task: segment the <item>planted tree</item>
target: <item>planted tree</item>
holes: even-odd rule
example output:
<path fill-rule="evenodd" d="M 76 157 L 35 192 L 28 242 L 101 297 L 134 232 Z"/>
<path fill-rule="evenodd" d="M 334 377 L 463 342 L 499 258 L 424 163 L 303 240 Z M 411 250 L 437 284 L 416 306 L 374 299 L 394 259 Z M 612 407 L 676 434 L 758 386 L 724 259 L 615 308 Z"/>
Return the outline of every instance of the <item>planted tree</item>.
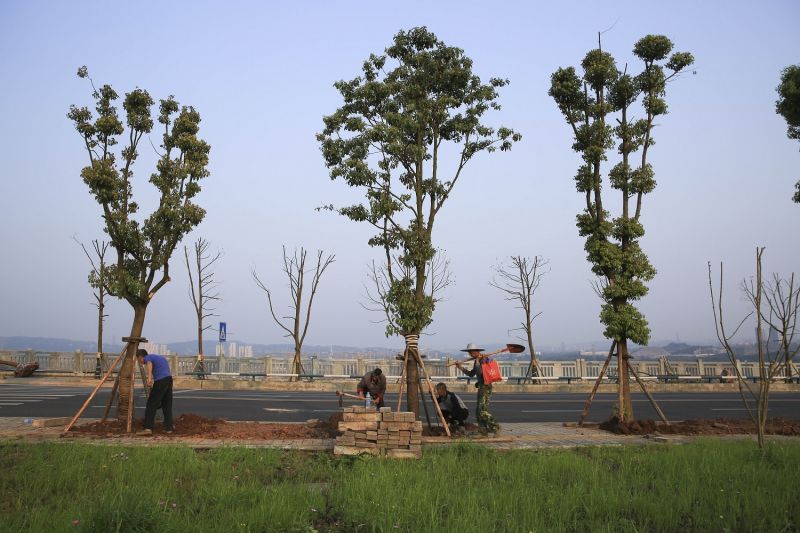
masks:
<path fill-rule="evenodd" d="M 534 313 L 533 306 L 533 299 L 543 277 L 546 272 L 542 270 L 549 262 L 538 255 L 532 258 L 520 256 L 510 256 L 510 264 L 500 264 L 495 267 L 496 275 L 489 284 L 505 293 L 505 299 L 514 302 L 522 311 L 524 319 L 515 330 L 525 333 L 525 338 L 519 338 L 527 342 L 530 353 L 530 363 L 526 373 L 526 378 L 540 377 L 539 362 L 536 354 L 533 336 L 533 322 L 542 312 Z"/>
<path fill-rule="evenodd" d="M 116 254 L 116 261 L 107 266 L 108 294 L 126 300 L 134 310 L 130 338 L 141 338 L 147 309 L 155 294 L 170 281 L 169 262 L 176 247 L 183 237 L 203 220 L 205 211 L 192 201 L 201 189 L 200 180 L 210 175 L 207 169 L 210 146 L 198 137 L 200 114 L 192 106 L 180 106 L 172 96 L 161 100 L 156 117 L 161 131 L 161 149 L 155 169 L 149 180 L 158 193 L 158 206 L 148 217 L 137 217 L 139 206 L 133 197 L 133 176 L 141 139 L 150 133 L 154 125 L 152 109 L 154 102 L 148 92 L 138 88 L 126 94 L 123 100 L 125 123 L 119 117 L 115 103 L 119 96 L 109 84 L 96 88 L 84 66 L 77 71 L 80 78 L 88 78 L 93 87 L 94 113 L 87 107 L 71 106 L 68 115 L 83 140 L 89 164 L 81 170 L 81 176 L 101 209 L 105 231 Z M 118 419 L 127 418 L 136 346 L 135 342 L 129 344 L 120 372 L 120 393 L 117 412 Z"/>
<path fill-rule="evenodd" d="M 435 220 L 458 182 L 466 165 L 479 153 L 510 149 L 521 136 L 506 127 L 495 129 L 482 122 L 486 111 L 500 109 L 497 90 L 508 83 L 506 79 L 492 78 L 485 84 L 472 70 L 472 62 L 460 48 L 448 46 L 423 26 L 397 33 L 384 55 L 370 55 L 363 65 L 361 76 L 334 84 L 344 100 L 342 106 L 324 119 L 325 129 L 317 136 L 332 179 L 341 179 L 349 186 L 363 190 L 364 202 L 347 207 L 327 207 L 354 221 L 371 225 L 375 231 L 368 244 L 383 249 L 383 267 L 387 284 L 385 299 L 388 316 L 386 335 L 403 335 L 408 356 L 406 366 L 408 407 L 418 414 L 418 337 L 432 322 L 435 300 L 429 289 L 430 265 L 436 253 L 433 241 Z"/>
<path fill-rule="evenodd" d="M 762 258 L 765 248 L 756 248 L 756 273 L 754 278 L 741 282 L 741 289 L 752 306 L 752 311 L 742 319 L 732 331 L 726 327 L 723 302 L 723 264 L 719 268 L 719 288 L 715 295 L 710 262 L 708 266 L 708 280 L 717 337 L 724 349 L 734 370 L 745 409 L 757 427 L 759 448 L 764 448 L 769 405 L 769 395 L 772 381 L 782 373 L 791 379 L 793 361 L 800 350 L 800 346 L 794 341 L 800 310 L 800 288 L 795 282 L 794 272 L 788 279 L 774 273 L 771 278 L 765 281 L 762 272 Z M 739 358 L 730 341 L 751 316 L 755 316 L 757 358 L 760 378 L 755 386 L 748 383 L 740 371 Z"/>
<path fill-rule="evenodd" d="M 585 209 L 576 217 L 579 234 L 586 238 L 585 249 L 593 272 L 601 278 L 596 290 L 603 302 L 600 319 L 605 328 L 604 335 L 615 342 L 619 376 L 619 419 L 625 421 L 633 418 L 629 376 L 629 340 L 641 345 L 649 344 L 650 331 L 647 320 L 633 304 L 648 293 L 647 283 L 657 274 L 640 245 L 644 230 L 641 220 L 644 197 L 656 188 L 654 171 L 647 158 L 655 142 L 652 134 L 657 118 L 667 113 L 665 97 L 667 84 L 694 62 L 692 55 L 686 52 L 672 53 L 673 43 L 663 35 L 648 35 L 637 42 L 632 53 L 644 63 L 643 71 L 630 75 L 626 66 L 620 70 L 611 54 L 598 48 L 587 53 L 581 64 L 581 76 L 574 67 L 560 68 L 552 74 L 549 94 L 555 101 L 571 128 L 574 136 L 573 149 L 580 154 L 583 161 L 575 177 L 576 188 L 585 198 Z M 609 191 L 603 188 L 607 173 L 609 187 L 618 194 L 621 212 L 613 217 L 607 208 Z M 616 147 L 620 160 L 609 170 L 604 167 L 611 149 Z M 638 119 L 634 107 L 638 101 L 643 106 Z"/>
<path fill-rule="evenodd" d="M 195 243 L 191 263 L 188 248 L 184 245 L 184 257 L 190 281 L 190 296 L 195 313 L 197 324 L 197 334 L 198 348 L 195 369 L 201 372 L 205 371 L 203 343 L 203 332 L 213 326 L 205 323 L 205 319 L 215 316 L 213 304 L 220 300 L 221 296 L 218 291 L 219 283 L 215 280 L 213 266 L 222 256 L 222 252 L 217 252 L 213 255 L 208 251 L 209 241 L 199 237 Z"/>
<path fill-rule="evenodd" d="M 92 245 L 94 252 L 94 257 L 89 252 L 84 244 L 73 237 L 76 242 L 80 245 L 90 263 L 92 268 L 88 278 L 89 284 L 94 290 L 95 305 L 98 310 L 97 335 L 97 344 L 95 377 L 99 379 L 105 362 L 105 357 L 103 351 L 103 341 L 104 319 L 108 316 L 105 312 L 105 304 L 108 291 L 106 284 L 106 263 L 105 259 L 109 244 L 105 241 L 92 240 Z M 96 257 L 97 263 L 94 262 Z"/>
<path fill-rule="evenodd" d="M 791 139 L 800 140 L 800 65 L 793 65 L 785 68 L 782 72 L 780 85 L 777 88 L 779 98 L 776 102 L 776 112 L 782 116 L 787 122 L 787 136 Z M 796 190 L 793 196 L 793 201 L 800 203 L 800 179 L 795 185 Z"/>
<path fill-rule="evenodd" d="M 302 247 L 291 256 L 288 255 L 284 245 L 283 250 L 283 270 L 289 281 L 291 315 L 280 318 L 276 315 L 272 297 L 272 291 L 261 281 L 256 272 L 252 271 L 253 278 L 256 283 L 267 295 L 269 309 L 272 317 L 276 324 L 285 331 L 287 337 L 291 337 L 294 343 L 294 354 L 292 366 L 292 372 L 297 375 L 298 381 L 300 375 L 305 373 L 302 363 L 302 347 L 309 327 L 313 303 L 322 275 L 329 265 L 335 261 L 335 255 L 331 254 L 324 258 L 322 251 L 317 251 L 316 264 L 310 268 L 306 268 L 307 251 Z M 307 283 L 306 274 L 311 274 L 310 287 Z M 303 300 L 307 295 L 307 301 Z"/>

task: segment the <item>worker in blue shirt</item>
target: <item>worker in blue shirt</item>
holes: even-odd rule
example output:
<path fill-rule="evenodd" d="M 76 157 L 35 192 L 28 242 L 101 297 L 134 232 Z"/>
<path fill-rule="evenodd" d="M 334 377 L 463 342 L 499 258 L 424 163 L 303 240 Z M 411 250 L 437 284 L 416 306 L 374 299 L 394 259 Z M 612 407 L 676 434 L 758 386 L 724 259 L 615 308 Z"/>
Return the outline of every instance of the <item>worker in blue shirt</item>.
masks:
<path fill-rule="evenodd" d="M 168 362 L 165 357 L 155 354 L 149 354 L 145 349 L 137 349 L 137 359 L 139 364 L 146 367 L 147 375 L 147 384 L 150 389 L 145 412 L 144 429 L 141 435 L 152 435 L 156 411 L 161 407 L 164 417 L 164 429 L 167 434 L 173 433 L 172 407 L 173 391 L 173 382 Z"/>

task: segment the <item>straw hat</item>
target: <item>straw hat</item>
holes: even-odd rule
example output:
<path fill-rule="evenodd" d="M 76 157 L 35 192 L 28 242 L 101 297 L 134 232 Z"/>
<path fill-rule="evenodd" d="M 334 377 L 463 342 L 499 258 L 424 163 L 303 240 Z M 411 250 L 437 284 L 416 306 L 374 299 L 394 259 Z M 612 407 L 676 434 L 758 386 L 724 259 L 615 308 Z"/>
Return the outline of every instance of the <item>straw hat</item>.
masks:
<path fill-rule="evenodd" d="M 469 343 L 465 349 L 459 350 L 463 352 L 478 351 L 484 351 L 484 349 L 478 347 L 478 345 L 474 343 Z"/>

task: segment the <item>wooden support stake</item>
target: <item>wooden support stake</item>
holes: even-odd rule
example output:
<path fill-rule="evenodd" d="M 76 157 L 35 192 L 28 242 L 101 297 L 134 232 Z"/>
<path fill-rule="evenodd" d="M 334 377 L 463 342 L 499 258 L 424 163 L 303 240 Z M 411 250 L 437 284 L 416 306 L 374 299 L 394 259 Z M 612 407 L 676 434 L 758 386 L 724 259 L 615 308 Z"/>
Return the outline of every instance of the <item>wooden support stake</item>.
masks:
<path fill-rule="evenodd" d="M 132 432 L 133 412 L 135 408 L 134 400 L 135 388 L 135 378 L 132 372 L 130 380 L 130 389 L 129 396 L 127 417 L 126 432 L 130 433 Z"/>
<path fill-rule="evenodd" d="M 665 424 L 669 426 L 671 422 L 669 422 L 660 408 L 654 399 L 646 388 L 643 382 L 639 377 L 632 365 L 628 365 L 631 372 L 661 419 Z"/>
<path fill-rule="evenodd" d="M 432 430 L 432 425 L 425 398 L 425 396 L 421 382 L 418 379 L 418 388 L 422 402 L 425 414 L 428 427 Z"/>
<path fill-rule="evenodd" d="M 398 394 L 398 398 L 396 411 L 400 412 L 401 407 L 402 399 L 403 388 L 405 383 L 406 372 L 408 359 L 408 348 L 404 350 L 403 364 L 399 386 Z"/>
<path fill-rule="evenodd" d="M 83 413 L 97 392 L 109 377 L 113 369 L 125 353 L 127 349 L 126 347 L 109 368 L 81 407 L 64 429 L 64 433 L 68 432 Z"/>
<path fill-rule="evenodd" d="M 120 378 L 120 374 L 118 373 L 113 385 L 111 393 L 108 401 L 102 418 L 102 422 L 105 422 L 111 407 L 117 394 L 119 385 Z"/>
<path fill-rule="evenodd" d="M 606 360 L 597 378 L 590 394 L 585 403 L 584 408 L 578 422 L 577 426 L 583 426 L 584 421 L 588 414 L 597 390 L 613 357 L 617 342 L 613 341 Z"/>
<path fill-rule="evenodd" d="M 414 356 L 418 365 L 421 367 L 430 391 L 432 400 L 444 428 L 447 436 L 451 438 L 451 433 L 437 400 L 434 388 L 426 368 L 422 360 L 417 351 L 415 351 Z"/>

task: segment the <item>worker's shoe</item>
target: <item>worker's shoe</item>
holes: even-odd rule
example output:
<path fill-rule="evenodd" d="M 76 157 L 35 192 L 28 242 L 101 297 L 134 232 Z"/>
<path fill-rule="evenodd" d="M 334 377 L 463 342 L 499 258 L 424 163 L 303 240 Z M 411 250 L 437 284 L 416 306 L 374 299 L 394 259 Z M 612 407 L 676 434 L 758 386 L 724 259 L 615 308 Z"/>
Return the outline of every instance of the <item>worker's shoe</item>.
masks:
<path fill-rule="evenodd" d="M 168 434 L 173 434 L 174 432 L 174 430 L 172 429 L 169 429 L 165 430 L 165 433 Z"/>
<path fill-rule="evenodd" d="M 144 429 L 138 434 L 141 436 L 152 436 L 152 433 L 153 435 L 152 429 Z"/>

